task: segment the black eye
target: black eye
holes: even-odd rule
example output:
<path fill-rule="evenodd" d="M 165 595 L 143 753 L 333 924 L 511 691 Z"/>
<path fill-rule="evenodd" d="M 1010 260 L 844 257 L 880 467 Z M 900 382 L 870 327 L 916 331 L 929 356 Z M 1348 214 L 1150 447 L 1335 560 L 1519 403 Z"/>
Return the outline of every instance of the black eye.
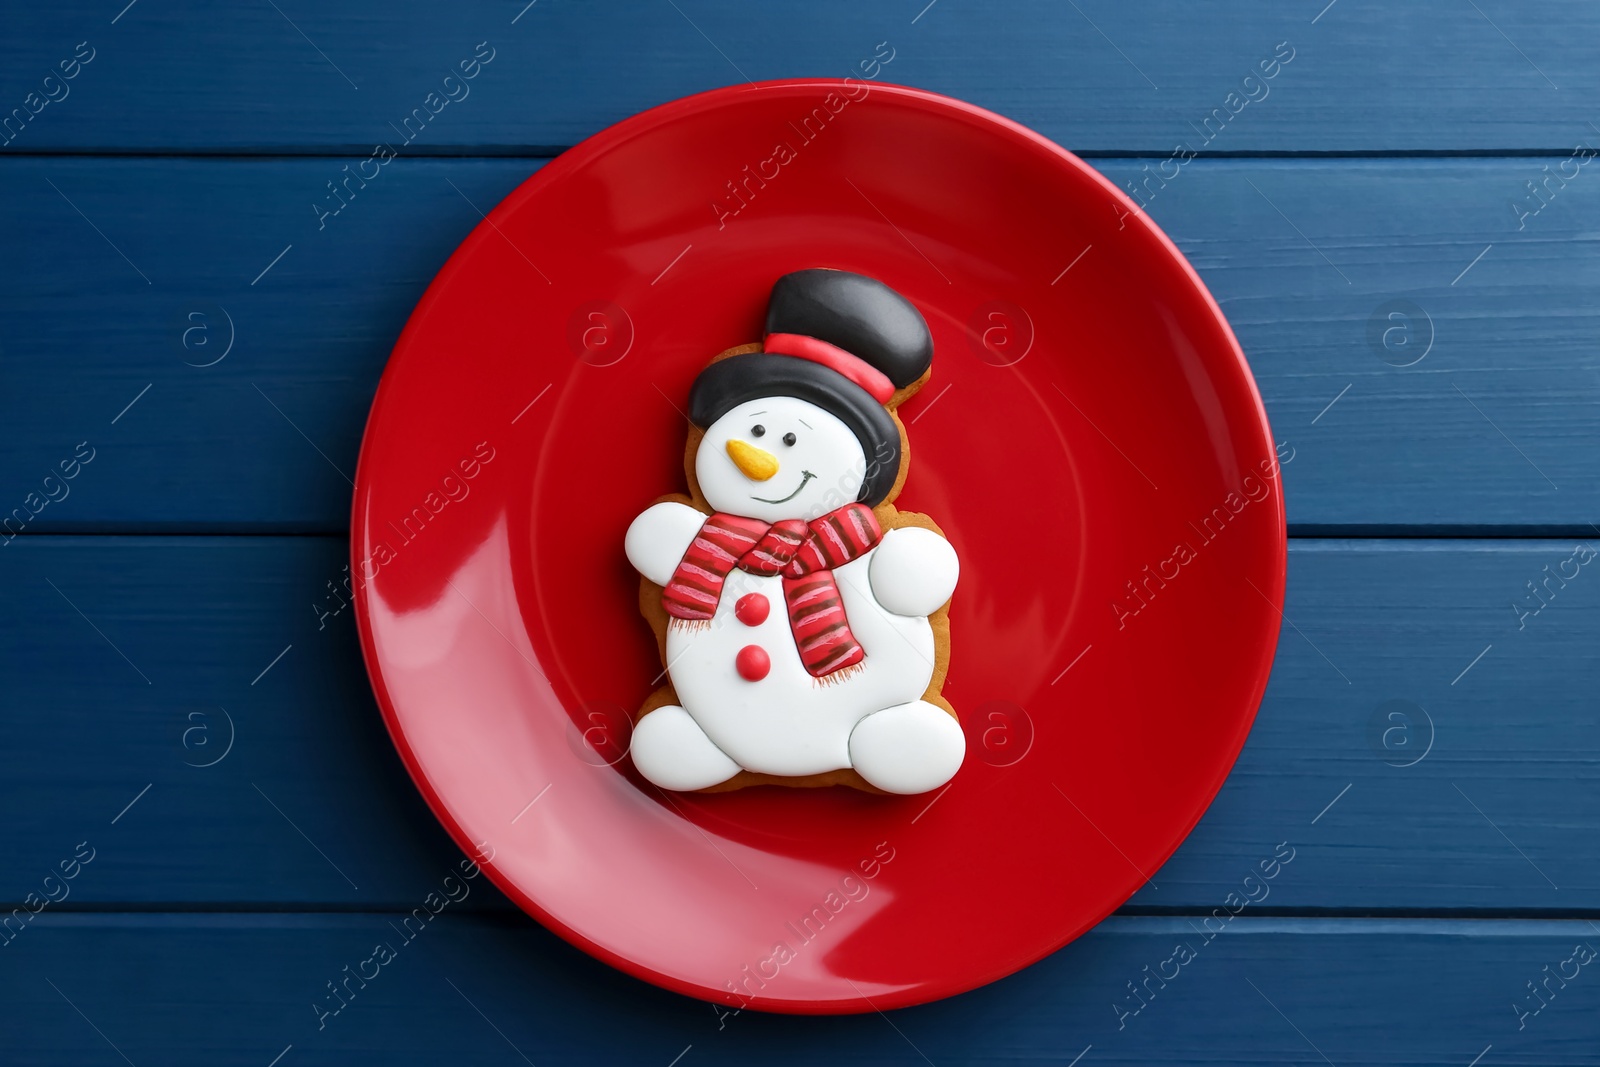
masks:
<path fill-rule="evenodd" d="M 789 432 L 791 433 L 786 433 L 782 439 L 785 445 L 792 446 L 796 443 L 797 439 L 795 433 Z"/>
<path fill-rule="evenodd" d="M 765 436 L 764 435 L 766 431 L 764 425 L 757 424 L 752 427 L 751 432 L 752 436 L 757 437 Z"/>

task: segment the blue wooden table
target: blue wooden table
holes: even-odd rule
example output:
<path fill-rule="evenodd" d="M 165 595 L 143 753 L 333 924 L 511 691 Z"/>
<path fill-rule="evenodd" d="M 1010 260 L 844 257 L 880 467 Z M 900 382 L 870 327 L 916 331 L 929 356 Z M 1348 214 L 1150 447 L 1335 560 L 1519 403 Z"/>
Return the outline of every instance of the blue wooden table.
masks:
<path fill-rule="evenodd" d="M 0 688 L 6 739 L 0 756 L 0 1064 L 639 1063 L 1483 1064 L 1600 1064 L 1600 507 L 1600 162 L 1600 6 L 1580 0 L 1229 0 L 1205 5 L 945 0 L 751 7 L 726 0 L 374 2 L 114 0 L 12 9 L 0 42 L 0 590 Z M 428 281 L 487 208 L 567 145 L 649 105 L 742 80 L 848 73 L 873 54 L 893 54 L 879 77 L 968 98 L 1043 132 L 1132 189 L 1195 265 L 1234 326 L 1256 374 L 1282 455 L 1291 538 L 1286 628 L 1251 741 L 1210 812 L 1154 882 L 1102 926 L 1041 964 L 978 992 L 884 1017 L 731 1016 L 615 973 L 537 927 L 482 881 L 332 1015 L 329 993 L 461 858 L 424 807 L 381 728 L 341 596 L 351 474 L 367 408 L 391 345 Z M 328 188 L 380 141 L 404 145 L 380 177 L 332 214 Z M 982 909 L 1003 906 L 1005 888 L 974 882 L 972 913 L 931 936 L 980 937 Z M 1244 876 L 1288 854 L 1267 895 L 1240 904 Z M 1213 933 L 1173 977 L 1173 944 Z M 463 59 L 480 64 L 470 83 L 444 81 Z"/>

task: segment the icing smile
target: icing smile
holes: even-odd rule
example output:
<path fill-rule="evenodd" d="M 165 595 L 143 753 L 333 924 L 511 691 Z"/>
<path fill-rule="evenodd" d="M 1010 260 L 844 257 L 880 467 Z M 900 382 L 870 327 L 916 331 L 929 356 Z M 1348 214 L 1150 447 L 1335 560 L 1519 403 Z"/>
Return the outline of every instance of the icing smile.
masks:
<path fill-rule="evenodd" d="M 752 497 L 755 501 L 772 504 L 779 504 L 787 502 L 795 498 L 815 476 L 811 471 L 803 471 L 803 477 L 796 489 L 787 496 L 780 499 L 771 499 Z"/>
<path fill-rule="evenodd" d="M 723 272 L 741 288 L 734 322 L 707 335 L 731 341 L 760 323 L 759 339 L 711 358 L 693 379 L 682 413 L 690 428 L 646 470 L 681 461 L 689 492 L 656 499 L 628 525 L 622 549 L 639 578 L 637 606 L 650 626 L 662 669 L 636 714 L 626 753 L 639 777 L 664 793 L 738 789 L 748 784 L 851 787 L 875 794 L 940 796 L 970 755 L 967 734 L 988 709 L 953 708 L 941 695 L 950 657 L 948 615 L 961 568 L 955 550 L 929 517 L 896 512 L 893 502 L 908 472 L 910 429 L 894 415 L 895 405 L 930 380 L 934 336 L 917 305 L 876 279 L 842 270 L 817 268 L 789 272 L 773 283 L 762 320 L 736 270 Z M 599 449 L 601 471 L 635 457 L 608 443 Z M 637 495 L 630 478 L 621 499 Z M 888 845 L 873 862 L 888 864 Z"/>

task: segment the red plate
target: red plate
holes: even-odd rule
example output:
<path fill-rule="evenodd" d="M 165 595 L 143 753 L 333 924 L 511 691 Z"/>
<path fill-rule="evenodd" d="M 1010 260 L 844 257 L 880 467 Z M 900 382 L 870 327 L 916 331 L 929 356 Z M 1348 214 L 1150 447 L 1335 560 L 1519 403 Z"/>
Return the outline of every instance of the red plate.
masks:
<path fill-rule="evenodd" d="M 1246 363 L 1216 304 L 1172 243 L 1110 184 L 1077 158 L 1020 126 L 967 104 L 904 87 L 812 80 L 723 89 L 661 106 L 604 131 L 537 172 L 467 238 L 423 297 L 386 368 L 363 443 L 353 519 L 353 570 L 365 579 L 357 601 L 365 658 L 396 746 L 439 819 L 514 901 L 573 944 L 639 977 L 692 996 L 767 1010 L 815 1013 L 886 1009 L 940 998 L 1003 977 L 1071 941 L 1120 905 L 1167 859 L 1204 812 L 1240 751 L 1269 675 L 1285 581 L 1285 526 L 1270 430 Z M 901 410 L 913 444 L 910 477 L 898 506 L 934 515 L 962 558 L 946 689 L 967 733 L 968 760 L 944 793 L 905 797 L 765 787 L 713 795 L 666 795 L 642 782 L 623 753 L 629 720 L 661 670 L 622 545 L 627 524 L 657 495 L 683 490 L 684 404 L 691 378 L 718 351 L 759 339 L 768 290 L 780 274 L 820 265 L 881 278 L 921 308 L 937 341 L 931 383 Z"/>

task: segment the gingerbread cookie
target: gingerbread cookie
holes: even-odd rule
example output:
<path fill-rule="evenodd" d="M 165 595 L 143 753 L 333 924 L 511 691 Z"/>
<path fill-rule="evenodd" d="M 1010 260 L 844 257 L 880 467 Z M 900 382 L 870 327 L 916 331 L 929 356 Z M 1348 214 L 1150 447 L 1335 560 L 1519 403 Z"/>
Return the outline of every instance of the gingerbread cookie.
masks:
<path fill-rule="evenodd" d="M 894 410 L 929 380 L 933 341 L 923 316 L 902 296 L 873 278 L 817 268 L 785 275 L 772 287 L 764 341 L 723 352 L 702 371 L 691 388 L 685 466 L 691 493 L 661 498 L 633 521 L 624 540 L 627 559 L 642 576 L 640 608 L 655 630 L 668 684 L 646 698 L 633 732 L 631 755 L 642 776 L 665 790 L 721 790 L 756 784 L 843 785 L 906 795 L 936 789 L 950 780 L 961 764 L 966 744 L 953 708 L 940 696 L 949 656 L 948 606 L 960 571 L 955 551 L 930 518 L 893 507 L 910 465 L 906 430 Z"/>

